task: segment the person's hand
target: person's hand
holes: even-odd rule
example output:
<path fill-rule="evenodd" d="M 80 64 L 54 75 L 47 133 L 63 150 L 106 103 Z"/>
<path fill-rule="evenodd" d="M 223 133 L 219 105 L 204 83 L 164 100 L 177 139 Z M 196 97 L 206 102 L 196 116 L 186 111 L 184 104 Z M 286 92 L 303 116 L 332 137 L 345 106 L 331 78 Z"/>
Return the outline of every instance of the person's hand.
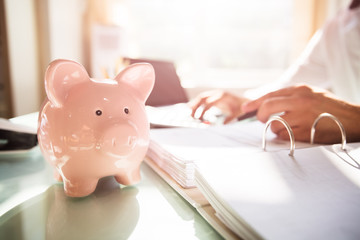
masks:
<path fill-rule="evenodd" d="M 248 100 L 227 92 L 219 90 L 210 91 L 204 92 L 200 94 L 188 103 L 189 106 L 192 110 L 192 117 L 195 117 L 195 113 L 202 107 L 202 112 L 198 118 L 203 121 L 204 114 L 212 107 L 217 107 L 225 113 L 226 117 L 223 124 L 229 123 L 237 117 L 242 114 L 241 105 Z"/>
<path fill-rule="evenodd" d="M 331 114 L 338 118 L 344 126 L 347 136 L 347 141 L 360 141 L 360 106 L 351 104 L 336 98 L 332 93 L 322 90 L 318 90 L 305 85 L 295 86 L 282 89 L 267 94 L 253 101 L 248 102 L 241 107 L 244 112 L 250 112 L 257 109 L 257 117 L 261 122 L 266 122 L 271 115 L 280 113 L 282 118 L 288 122 L 294 133 L 296 141 L 310 141 L 310 133 L 312 124 L 319 114 L 326 112 Z M 333 120 L 326 118 L 320 120 L 316 127 L 315 138 L 315 142 L 322 143 L 335 143 L 341 141 L 341 136 L 339 128 Z M 275 121 L 271 125 L 271 130 L 282 139 L 290 139 L 284 126 L 280 123 Z"/>

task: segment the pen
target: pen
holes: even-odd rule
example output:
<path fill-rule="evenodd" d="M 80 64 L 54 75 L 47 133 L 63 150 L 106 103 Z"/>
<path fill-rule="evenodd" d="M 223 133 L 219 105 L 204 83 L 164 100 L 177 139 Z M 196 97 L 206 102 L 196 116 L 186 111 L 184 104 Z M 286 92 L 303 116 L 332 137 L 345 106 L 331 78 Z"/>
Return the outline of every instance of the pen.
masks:
<path fill-rule="evenodd" d="M 241 115 L 237 118 L 237 121 L 239 121 L 247 119 L 253 117 L 255 117 L 257 113 L 257 110 L 253 110 L 255 111 L 245 113 Z"/>

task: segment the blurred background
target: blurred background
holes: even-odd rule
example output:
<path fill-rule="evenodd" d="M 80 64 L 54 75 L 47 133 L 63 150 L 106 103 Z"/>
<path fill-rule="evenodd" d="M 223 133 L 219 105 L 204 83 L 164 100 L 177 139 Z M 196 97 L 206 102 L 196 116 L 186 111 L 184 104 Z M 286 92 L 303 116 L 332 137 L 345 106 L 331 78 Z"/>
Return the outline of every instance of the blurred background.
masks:
<path fill-rule="evenodd" d="M 240 93 L 245 90 L 277 79 L 281 74 L 297 57 L 316 30 L 330 17 L 347 6 L 350 0 L 188 0 L 0 0 L 0 117 L 8 118 L 38 111 L 45 96 L 43 81 L 44 73 L 50 61 L 59 58 L 72 59 L 84 65 L 92 78 L 103 78 L 106 74 L 110 77 L 116 75 L 117 67 L 123 57 L 154 59 L 174 62 L 182 85 L 187 91 L 190 98 L 202 91 L 214 88 L 221 88 Z"/>

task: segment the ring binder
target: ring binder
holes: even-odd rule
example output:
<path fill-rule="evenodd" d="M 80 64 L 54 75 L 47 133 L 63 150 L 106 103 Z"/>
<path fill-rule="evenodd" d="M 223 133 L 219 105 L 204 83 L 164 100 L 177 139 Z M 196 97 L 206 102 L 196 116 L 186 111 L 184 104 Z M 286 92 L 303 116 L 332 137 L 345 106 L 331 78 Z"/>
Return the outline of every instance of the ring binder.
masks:
<path fill-rule="evenodd" d="M 268 128 L 273 121 L 278 121 L 282 123 L 285 127 L 286 128 L 290 138 L 290 151 L 289 155 L 292 156 L 294 155 L 295 145 L 295 140 L 293 132 L 290 126 L 284 119 L 279 116 L 272 116 L 266 123 L 263 133 L 262 146 L 263 150 L 266 151 L 266 133 Z"/>
<path fill-rule="evenodd" d="M 318 123 L 318 122 L 321 118 L 328 117 L 335 121 L 340 129 L 342 137 L 342 140 L 341 149 L 345 151 L 346 145 L 346 135 L 345 130 L 342 124 L 339 120 L 338 118 L 337 118 L 333 115 L 329 113 L 322 113 L 316 118 L 311 128 L 311 134 L 310 143 L 312 144 L 314 143 L 315 129 L 315 128 Z"/>
<path fill-rule="evenodd" d="M 347 144 L 345 151 L 341 150 L 341 144 L 315 146 L 310 144 L 310 135 L 307 143 L 296 142 L 296 157 L 295 152 L 295 130 L 286 123 L 285 116 L 271 118 L 264 124 L 259 121 L 218 126 L 214 128 L 201 129 L 195 128 L 170 128 L 165 131 L 158 129 L 152 129 L 151 140 L 146 162 L 182 196 L 226 239 L 233 239 L 231 234 L 242 239 L 290 239 L 296 236 L 300 239 L 314 238 L 327 239 L 332 238 L 337 239 L 360 238 L 360 206 L 354 199 L 360 199 L 360 142 Z M 280 121 L 287 129 L 291 141 L 274 141 L 267 129 L 273 121 Z M 282 149 L 271 151 L 272 144 Z M 308 126 L 308 132 L 316 117 L 317 113 Z M 293 223 L 286 227 L 278 227 L 287 225 L 290 219 Z M 263 150 L 259 147 L 261 140 L 263 144 Z M 289 155 L 290 143 L 292 150 Z M 338 221 L 340 215 L 343 221 Z"/>

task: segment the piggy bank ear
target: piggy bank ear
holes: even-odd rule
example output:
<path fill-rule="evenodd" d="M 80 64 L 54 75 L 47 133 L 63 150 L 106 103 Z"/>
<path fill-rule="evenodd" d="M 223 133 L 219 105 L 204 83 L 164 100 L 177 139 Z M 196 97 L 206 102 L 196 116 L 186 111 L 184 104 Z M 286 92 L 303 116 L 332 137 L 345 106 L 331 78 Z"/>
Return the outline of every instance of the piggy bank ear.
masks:
<path fill-rule="evenodd" d="M 45 74 L 45 88 L 48 99 L 57 107 L 61 107 L 66 99 L 68 95 L 69 90 L 76 85 L 85 81 L 89 81 L 89 77 L 84 67 L 80 64 L 76 62 L 68 60 L 55 60 L 49 64 Z"/>
<path fill-rule="evenodd" d="M 137 91 L 139 97 L 144 103 L 150 94 L 153 88 L 155 80 L 155 74 L 154 69 L 152 65 L 147 63 L 137 63 L 131 65 L 126 68 L 115 77 L 115 80 L 119 82 L 119 83 L 124 82 L 130 85 Z"/>

